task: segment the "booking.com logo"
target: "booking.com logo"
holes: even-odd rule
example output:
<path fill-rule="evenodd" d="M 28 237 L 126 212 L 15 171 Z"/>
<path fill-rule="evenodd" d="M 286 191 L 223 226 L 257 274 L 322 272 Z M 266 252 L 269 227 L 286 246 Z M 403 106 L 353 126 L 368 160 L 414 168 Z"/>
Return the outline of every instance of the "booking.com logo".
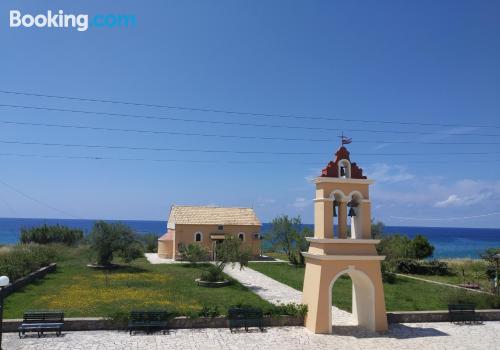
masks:
<path fill-rule="evenodd" d="M 127 27 L 135 27 L 137 23 L 135 15 L 112 14 L 97 14 L 91 17 L 87 14 L 66 14 L 62 9 L 55 12 L 48 10 L 46 13 L 33 15 L 31 14 L 23 14 L 18 10 L 10 10 L 10 28 L 26 27 L 27 28 L 33 27 L 42 28 L 72 28 L 82 32 L 86 31 L 90 28 L 104 28 Z"/>

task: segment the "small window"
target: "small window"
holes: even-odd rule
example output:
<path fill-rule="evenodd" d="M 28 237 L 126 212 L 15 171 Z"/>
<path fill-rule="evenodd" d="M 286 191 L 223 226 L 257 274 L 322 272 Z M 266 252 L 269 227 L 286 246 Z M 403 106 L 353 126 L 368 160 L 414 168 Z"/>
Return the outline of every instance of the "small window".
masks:
<path fill-rule="evenodd" d="M 202 240 L 202 234 L 201 232 L 197 232 L 196 234 L 195 232 L 195 242 L 201 242 Z"/>
<path fill-rule="evenodd" d="M 244 233 L 240 233 L 239 232 L 238 237 L 241 242 L 243 242 L 245 238 L 245 234 Z"/>
<path fill-rule="evenodd" d="M 224 227 L 222 226 L 224 225 L 219 225 L 218 228 L 219 231 L 222 231 Z"/>

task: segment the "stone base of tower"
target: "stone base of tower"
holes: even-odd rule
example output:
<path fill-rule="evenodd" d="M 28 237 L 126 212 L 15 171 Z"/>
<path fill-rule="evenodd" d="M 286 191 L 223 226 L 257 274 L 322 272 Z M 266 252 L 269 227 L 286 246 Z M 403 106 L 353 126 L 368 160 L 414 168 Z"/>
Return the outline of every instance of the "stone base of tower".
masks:
<path fill-rule="evenodd" d="M 380 263 L 385 257 L 374 255 L 330 255 L 311 253 L 303 253 L 306 259 L 306 265 L 302 303 L 308 305 L 308 312 L 304 325 L 312 332 L 325 334 L 332 333 L 332 288 L 337 278 L 344 274 L 349 274 L 353 284 L 353 302 L 352 312 L 360 327 L 375 331 L 386 331 L 388 328 Z M 359 246 L 367 243 L 356 244 L 354 239 L 351 244 L 340 243 L 340 249 L 347 251 L 359 250 Z M 337 240 L 328 240 L 330 244 L 324 243 L 320 245 L 327 245 L 329 249 L 339 248 Z"/>

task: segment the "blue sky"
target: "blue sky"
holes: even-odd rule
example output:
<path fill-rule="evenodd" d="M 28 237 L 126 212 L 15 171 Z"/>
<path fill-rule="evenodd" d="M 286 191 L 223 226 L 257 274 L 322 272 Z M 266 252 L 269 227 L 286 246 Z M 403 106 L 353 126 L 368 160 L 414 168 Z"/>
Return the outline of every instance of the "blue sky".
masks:
<path fill-rule="evenodd" d="M 0 104 L 43 107 L 238 123 L 283 125 L 279 128 L 118 117 L 6 107 L 0 107 L 1 172 L 0 177 L 0 217 L 71 217 L 59 211 L 81 218 L 130 219 L 165 219 L 171 204 L 212 204 L 228 206 L 253 206 L 264 223 L 279 214 L 301 215 L 304 222 L 312 223 L 314 186 L 310 181 L 333 156 L 342 130 L 355 141 L 349 147 L 352 157 L 376 183 L 372 188 L 373 216 L 391 225 L 499 227 L 500 215 L 454 220 L 443 220 L 500 213 L 500 146 L 500 96 L 500 4 L 495 1 L 313 1 L 119 1 L 2 1 L 0 5 L 0 90 L 241 111 L 362 120 L 366 122 L 300 119 L 227 114 L 0 94 Z M 14 9 L 30 14 L 61 10 L 70 13 L 135 15 L 138 24 L 131 28 L 92 28 L 84 32 L 58 28 L 9 28 L 9 11 Z M 9 124 L 4 121 L 110 128 L 159 130 L 174 132 L 325 140 L 304 141 L 248 139 L 127 132 Z M 28 145 L 4 141 L 230 151 L 222 153 L 159 151 Z M 32 157 L 25 154 L 70 157 L 106 157 L 114 159 L 100 160 Z M 376 121 L 446 124 L 457 126 L 383 124 Z M 229 153 L 261 150 L 261 154 Z M 386 141 L 409 141 L 415 143 L 391 144 Z M 395 156 L 390 153 L 419 153 L 415 155 Z M 121 160 L 117 158 L 138 158 L 150 160 Z M 274 154 L 282 152 L 312 154 Z"/>

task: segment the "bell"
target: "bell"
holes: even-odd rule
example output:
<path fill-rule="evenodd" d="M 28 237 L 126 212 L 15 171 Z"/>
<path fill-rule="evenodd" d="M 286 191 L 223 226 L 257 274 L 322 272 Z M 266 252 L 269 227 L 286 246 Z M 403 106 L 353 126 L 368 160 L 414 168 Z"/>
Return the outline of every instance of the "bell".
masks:
<path fill-rule="evenodd" d="M 349 217 L 355 217 L 356 215 L 356 213 L 353 207 L 350 207 L 348 214 Z"/>
<path fill-rule="evenodd" d="M 337 217 L 336 207 L 336 203 L 334 200 L 333 205 L 333 217 Z"/>

